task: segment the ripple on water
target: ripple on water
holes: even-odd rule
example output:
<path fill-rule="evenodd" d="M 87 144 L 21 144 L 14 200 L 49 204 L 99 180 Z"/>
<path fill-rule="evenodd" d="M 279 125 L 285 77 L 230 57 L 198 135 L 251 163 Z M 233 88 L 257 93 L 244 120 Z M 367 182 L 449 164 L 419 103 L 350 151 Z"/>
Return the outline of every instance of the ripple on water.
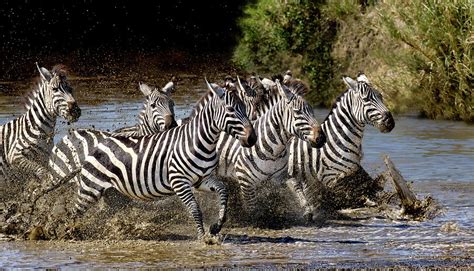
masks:
<path fill-rule="evenodd" d="M 399 116 L 394 130 L 388 134 L 382 134 L 372 127 L 367 127 L 364 143 L 364 166 L 371 170 L 382 170 L 381 153 L 388 154 L 406 179 L 412 180 L 415 191 L 422 196 L 430 194 L 444 207 L 445 214 L 431 221 L 421 222 L 374 219 L 354 221 L 339 221 L 324 227 L 296 227 L 280 230 L 272 230 L 248 228 L 224 228 L 223 233 L 227 235 L 222 245 L 206 246 L 199 242 L 186 240 L 152 241 L 36 242 L 3 242 L 0 247 L 0 266 L 21 268 L 38 267 L 67 267 L 76 268 L 105 267 L 128 268 L 154 267 L 161 268 L 220 266 L 230 267 L 241 266 L 265 267 L 286 266 L 329 267 L 344 267 L 348 268 L 402 265 L 429 266 L 464 265 L 473 264 L 471 257 L 474 253 L 474 203 L 473 199 L 474 189 L 474 126 L 459 122 L 438 121 Z M 128 93 L 119 92 L 117 84 L 109 84 L 113 88 L 102 91 L 92 91 L 81 83 L 77 88 L 78 100 L 84 111 L 80 121 L 70 126 L 59 123 L 55 142 L 71 127 L 93 127 L 104 130 L 135 124 L 141 105 L 141 94 L 134 89 L 127 89 Z M 188 85 L 181 85 L 173 96 L 176 101 L 176 114 L 179 119 L 188 115 L 199 94 L 203 92 L 204 84 L 196 81 Z M 4 123 L 23 112 L 19 96 L 0 94 L 0 123 Z M 327 114 L 327 109 L 316 109 L 316 116 L 322 120 Z M 450 231 L 446 223 L 456 223 Z"/>

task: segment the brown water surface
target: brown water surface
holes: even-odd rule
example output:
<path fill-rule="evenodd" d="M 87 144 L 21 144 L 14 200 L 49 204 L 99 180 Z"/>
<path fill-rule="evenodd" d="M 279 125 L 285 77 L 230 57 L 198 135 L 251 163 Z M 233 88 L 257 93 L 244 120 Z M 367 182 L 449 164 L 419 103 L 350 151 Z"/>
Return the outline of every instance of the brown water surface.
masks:
<path fill-rule="evenodd" d="M 303 226 L 298 222 L 282 229 L 262 229 L 231 223 L 225 225 L 222 232 L 223 240 L 222 245 L 206 245 L 195 240 L 195 229 L 183 208 L 177 210 L 183 222 L 177 226 L 166 227 L 167 221 L 143 226 L 163 232 L 158 239 L 142 240 L 138 237 L 115 240 L 109 236 L 103 239 L 84 241 L 0 241 L 0 266 L 20 268 L 133 268 L 152 267 L 159 268 L 192 267 L 259 267 L 263 268 L 282 267 L 338 267 L 342 268 L 408 266 L 426 267 L 433 266 L 474 266 L 474 126 L 459 122 L 426 120 L 408 116 L 399 116 L 396 120 L 396 128 L 389 134 L 382 134 L 372 127 L 367 128 L 364 144 L 364 167 L 373 173 L 381 170 L 382 164 L 380 156 L 383 152 L 390 156 L 406 179 L 413 181 L 414 191 L 421 197 L 431 194 L 443 207 L 444 213 L 432 220 L 421 222 L 405 220 L 394 220 L 371 216 L 367 219 L 334 221 L 321 227 Z M 68 126 L 61 120 L 55 141 L 65 135 L 68 128 L 74 127 L 110 130 L 135 123 L 137 114 L 141 108 L 141 95 L 136 87 L 136 83 L 102 78 L 74 78 L 71 82 L 75 89 L 83 114 L 78 122 Z M 176 107 L 177 119 L 189 115 L 193 105 L 205 90 L 204 80 L 200 77 L 184 76 L 174 96 Z M 0 93 L 0 124 L 4 123 L 23 112 L 22 98 L 17 94 L 30 88 L 30 83 L 4 83 L 16 91 Z M 324 119 L 328 109 L 317 109 L 316 114 L 319 120 Z M 204 200 L 202 204 L 217 204 L 213 198 Z M 282 202 L 283 206 L 291 206 L 295 201 Z M 298 208 L 288 208 L 289 214 Z M 159 79 L 162 86 L 167 79 Z"/>

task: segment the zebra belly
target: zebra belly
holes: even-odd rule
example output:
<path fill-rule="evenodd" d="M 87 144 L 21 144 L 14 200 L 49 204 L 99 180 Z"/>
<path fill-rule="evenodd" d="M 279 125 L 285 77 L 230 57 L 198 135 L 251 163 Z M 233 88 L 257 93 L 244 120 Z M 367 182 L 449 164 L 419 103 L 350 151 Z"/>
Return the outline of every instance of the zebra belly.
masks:
<path fill-rule="evenodd" d="M 270 158 L 265 159 L 261 159 L 255 154 L 239 157 L 237 166 L 238 170 L 238 175 L 242 176 L 245 175 L 250 176 L 252 179 L 262 181 L 274 178 L 277 180 L 283 179 L 286 174 L 288 163 L 288 152 L 284 152 L 281 156 Z"/>

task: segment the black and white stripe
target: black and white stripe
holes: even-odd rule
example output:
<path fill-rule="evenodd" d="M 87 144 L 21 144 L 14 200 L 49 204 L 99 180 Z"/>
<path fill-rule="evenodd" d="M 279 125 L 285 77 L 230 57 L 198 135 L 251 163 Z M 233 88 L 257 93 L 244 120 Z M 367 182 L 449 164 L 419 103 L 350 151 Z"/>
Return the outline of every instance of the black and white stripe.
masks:
<path fill-rule="evenodd" d="M 85 158 L 97 145 L 101 141 L 109 135 L 134 137 L 155 134 L 177 126 L 174 117 L 174 101 L 169 97 L 170 88 L 175 88 L 171 81 L 166 87 L 160 90 L 156 88 L 152 88 L 145 84 L 139 84 L 139 88 L 145 97 L 143 108 L 139 116 L 139 124 L 129 127 L 122 128 L 112 132 L 107 132 L 89 129 L 73 129 L 69 130 L 69 134 L 65 136 L 54 146 L 49 161 L 49 166 L 55 178 L 54 182 L 47 185 L 50 189 L 65 181 L 67 181 L 75 171 L 79 170 Z M 79 181 L 77 175 L 73 181 Z"/>
<path fill-rule="evenodd" d="M 210 91 L 203 99 L 208 99 L 208 103 L 202 103 L 202 109 L 196 112 L 190 121 L 180 126 L 158 134 L 141 137 L 131 137 L 109 136 L 99 144 L 86 158 L 80 173 L 81 178 L 76 209 L 79 214 L 85 211 L 89 205 L 97 201 L 102 195 L 105 189 L 113 187 L 122 193 L 133 198 L 143 200 L 151 200 L 162 196 L 174 194 L 178 195 L 196 222 L 199 237 L 204 236 L 204 231 L 201 212 L 193 193 L 192 188 L 208 191 L 219 191 L 223 187 L 214 187 L 212 182 L 202 180 L 213 171 L 217 164 L 216 146 L 220 133 L 224 131 L 238 139 L 243 146 L 253 146 L 256 140 L 256 136 L 252 126 L 245 113 L 245 107 L 234 92 L 227 92 L 220 88 L 216 88 L 208 84 Z M 225 220 L 225 212 L 220 212 L 218 223 L 213 228 L 212 233 L 219 232 Z M 221 198 L 221 210 L 226 206 L 227 198 Z"/>
<path fill-rule="evenodd" d="M 63 66 L 58 65 L 53 68 L 52 73 L 46 69 L 38 67 L 41 77 L 38 87 L 32 91 L 26 106 L 27 112 L 21 116 L 1 126 L 0 131 L 1 136 L 0 153 L 0 172 L 4 177 L 16 179 L 25 177 L 28 175 L 36 176 L 39 180 L 51 180 L 52 176 L 48 173 L 47 166 L 47 162 L 53 147 L 53 140 L 57 116 L 61 116 L 69 122 L 76 122 L 82 113 L 73 96 L 72 88 L 68 84 Z"/>
<path fill-rule="evenodd" d="M 347 76 L 343 78 L 349 89 L 340 95 L 336 101 L 331 111 L 321 126 L 323 131 L 327 138 L 327 142 L 319 149 L 312 148 L 305 142 L 296 138 L 291 141 L 288 173 L 290 178 L 287 183 L 293 188 L 308 219 L 312 218 L 314 207 L 312 196 L 317 192 L 312 189 L 323 186 L 329 188 L 342 178 L 351 175 L 359 168 L 362 157 L 362 140 L 365 124 L 376 126 L 383 133 L 389 132 L 394 128 L 395 122 L 390 112 L 384 104 L 381 94 L 371 85 L 364 74 L 360 74 L 355 81 Z"/>
<path fill-rule="evenodd" d="M 282 173 L 286 176 L 288 159 L 287 146 L 291 138 L 296 137 L 314 147 L 320 147 L 325 143 L 325 138 L 314 116 L 313 110 L 303 97 L 295 94 L 290 90 L 298 84 L 283 87 L 277 80 L 276 84 L 280 99 L 269 110 L 256 120 L 254 127 L 258 135 L 257 143 L 252 148 L 244 148 L 234 139 L 226 135 L 221 135 L 217 149 L 219 156 L 219 164 L 215 173 L 218 177 L 231 177 L 238 180 L 244 199 L 249 209 L 254 209 L 257 190 L 257 186 L 265 180 L 281 178 Z"/>
<path fill-rule="evenodd" d="M 170 128 L 177 126 L 174 116 L 174 101 L 170 98 L 170 94 L 174 91 L 175 85 L 173 81 L 169 81 L 161 91 L 156 88 L 153 89 L 147 85 L 140 83 L 139 88 L 146 98 L 143 108 L 139 116 L 139 123 L 134 126 L 121 128 L 114 131 L 113 135 L 132 136 L 142 136 L 161 132 Z"/>

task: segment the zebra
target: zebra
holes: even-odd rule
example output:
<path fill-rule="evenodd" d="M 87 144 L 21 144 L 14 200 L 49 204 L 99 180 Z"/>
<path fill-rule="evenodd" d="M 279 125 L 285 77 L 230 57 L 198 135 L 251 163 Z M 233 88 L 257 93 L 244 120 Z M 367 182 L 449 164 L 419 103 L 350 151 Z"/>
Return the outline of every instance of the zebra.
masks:
<path fill-rule="evenodd" d="M 134 137 L 155 134 L 177 126 L 174 116 L 174 102 L 169 95 L 174 87 L 173 81 L 170 81 L 163 89 L 153 88 L 143 83 L 139 83 L 139 89 L 145 97 L 143 108 L 139 115 L 139 124 L 132 126 L 118 129 L 112 132 L 107 132 L 90 129 L 70 129 L 68 135 L 65 136 L 55 145 L 49 158 L 49 167 L 54 177 L 54 181 L 46 184 L 43 193 L 50 190 L 64 182 L 74 179 L 73 181 L 78 182 L 79 180 L 77 173 L 89 152 L 97 146 L 98 142 L 111 135 Z"/>
<path fill-rule="evenodd" d="M 281 85 L 277 79 L 276 84 L 280 98 L 269 110 L 254 123 L 254 127 L 259 136 L 256 144 L 250 148 L 242 148 L 238 141 L 226 135 L 222 135 L 216 148 L 219 155 L 219 164 L 213 177 L 230 177 L 238 181 L 245 202 L 250 212 L 255 209 L 255 197 L 257 185 L 263 181 L 273 178 L 279 178 L 282 174 L 286 175 L 288 157 L 287 146 L 291 138 L 296 137 L 307 143 L 312 147 L 319 148 L 325 143 L 325 136 L 314 116 L 313 110 L 303 97 L 292 92 L 296 88 L 301 87 L 300 82 L 294 81 L 286 87 Z"/>
<path fill-rule="evenodd" d="M 145 84 L 139 83 L 139 88 L 146 98 L 143 108 L 139 116 L 139 124 L 133 126 L 120 128 L 111 133 L 115 135 L 132 136 L 141 136 L 161 132 L 170 128 L 177 126 L 175 119 L 174 109 L 175 103 L 170 97 L 170 93 L 174 92 L 175 86 L 173 79 L 167 83 L 161 91 L 156 88 L 153 89 Z"/>
<path fill-rule="evenodd" d="M 1 126 L 0 127 L 1 142 L 0 147 L 0 174 L 9 179 L 20 180 L 27 175 L 35 176 L 39 180 L 49 180 L 52 178 L 47 169 L 47 162 L 53 147 L 53 140 L 57 116 L 60 116 L 69 122 L 76 122 L 81 115 L 81 111 L 73 95 L 73 91 L 68 82 L 64 65 L 58 65 L 54 66 L 51 72 L 35 63 L 40 74 L 40 81 L 37 87 L 31 92 L 26 105 L 26 113 L 19 117 Z"/>
<path fill-rule="evenodd" d="M 336 100 L 331 111 L 321 125 L 323 131 L 328 139 L 321 149 L 311 148 L 307 142 L 294 138 L 290 144 L 290 153 L 288 171 L 289 178 L 287 183 L 296 194 L 300 204 L 304 209 L 304 216 L 308 221 L 312 220 L 315 209 L 312 200 L 313 193 L 311 186 L 330 187 L 345 176 L 350 176 L 359 168 L 362 157 L 362 140 L 365 124 L 375 125 L 382 133 L 388 133 L 394 128 L 395 122 L 391 113 L 384 104 L 382 96 L 379 91 L 372 86 L 365 74 L 360 73 L 355 80 L 349 77 L 343 77 L 343 81 L 349 87 Z"/>
<path fill-rule="evenodd" d="M 218 222 L 210 227 L 210 234 L 218 234 L 225 220 L 225 215 L 222 210 L 227 203 L 225 188 L 204 180 L 214 169 L 217 165 L 218 159 L 216 151 L 216 146 L 221 130 L 238 139 L 241 145 L 245 147 L 250 147 L 254 145 L 257 139 L 255 132 L 251 123 L 245 113 L 245 107 L 234 91 L 226 91 L 219 87 L 211 85 L 206 81 L 209 91 L 202 99 L 210 99 L 207 103 L 197 102 L 203 106 L 200 110 L 196 110 L 192 119 L 186 123 L 158 134 L 138 137 L 108 136 L 95 147 L 86 158 L 80 172 L 80 185 L 74 210 L 73 217 L 78 217 L 84 213 L 90 205 L 98 200 L 102 195 L 105 189 L 112 187 L 129 197 L 142 200 L 150 200 L 163 196 L 176 194 L 187 208 L 196 223 L 198 236 L 201 240 L 205 233 L 200 209 L 192 191 L 193 187 L 200 190 L 209 191 L 215 191 L 219 193 L 221 206 Z"/>

